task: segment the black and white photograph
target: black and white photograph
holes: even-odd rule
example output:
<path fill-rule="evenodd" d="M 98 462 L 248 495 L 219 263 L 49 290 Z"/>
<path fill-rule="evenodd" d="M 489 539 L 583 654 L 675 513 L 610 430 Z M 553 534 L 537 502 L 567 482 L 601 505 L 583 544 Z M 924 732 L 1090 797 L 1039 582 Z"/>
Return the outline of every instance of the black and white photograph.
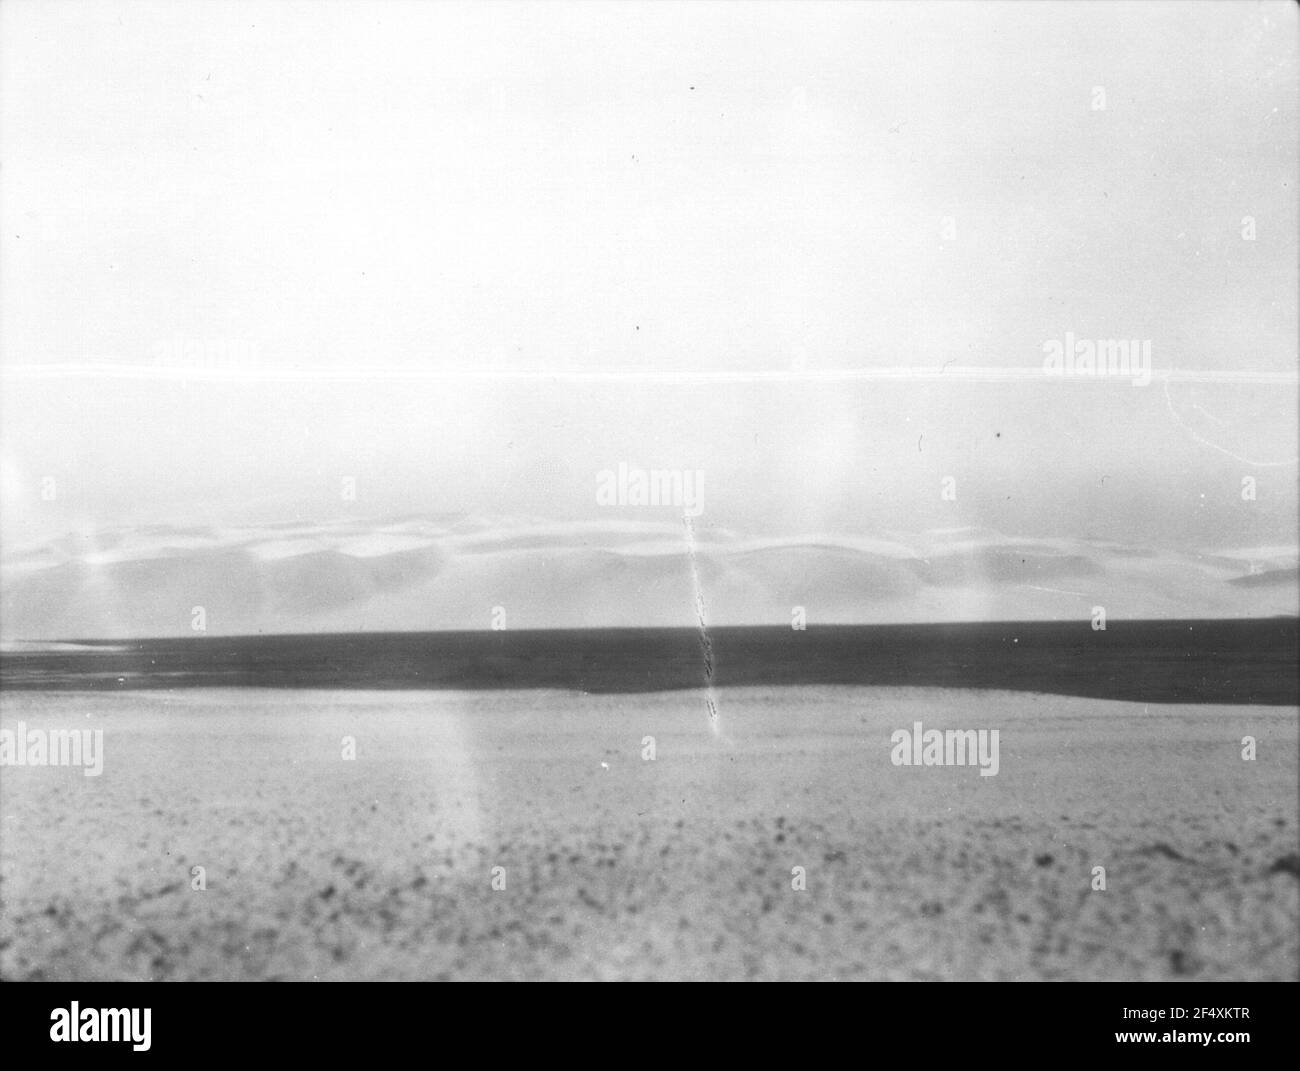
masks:
<path fill-rule="evenodd" d="M 38 983 L 583 981 L 1300 982 L 1300 611 L 1296 4 L 1284 2 L 423 2 L 408 0 L 0 0 L 0 980 Z M 99 1011 L 75 995 L 36 1027 L 53 1042 L 148 1042 L 149 1019 Z M 1159 1021 L 1128 1006 L 1122 1030 L 1191 1031 L 1187 1044 L 1245 1042 L 1252 1022 Z"/>

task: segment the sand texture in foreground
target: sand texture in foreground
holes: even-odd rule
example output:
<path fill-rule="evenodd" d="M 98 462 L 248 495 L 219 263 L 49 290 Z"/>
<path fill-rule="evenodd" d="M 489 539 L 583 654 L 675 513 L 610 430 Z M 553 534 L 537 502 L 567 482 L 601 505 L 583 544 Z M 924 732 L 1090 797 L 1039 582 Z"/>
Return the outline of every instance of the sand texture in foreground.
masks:
<path fill-rule="evenodd" d="M 355 692 L 247 690 L 99 693 L 5 693 L 0 699 L 0 727 L 104 729 L 104 773 L 96 778 L 70 767 L 5 767 L 0 773 L 0 976 L 6 979 L 1266 979 L 1295 980 L 1300 972 L 1297 854 L 1297 710 L 1288 707 L 1156 706 L 1028 694 L 849 687 L 720 690 L 716 736 L 703 692 L 592 696 L 557 692 Z M 894 767 L 890 733 L 920 720 L 926 728 L 998 728 L 1001 770 Z M 1242 737 L 1257 739 L 1257 760 L 1242 761 Z M 205 868 L 206 890 L 192 890 L 192 867 Z M 342 759 L 344 737 L 356 738 L 356 760 Z M 1096 866 L 1105 867 L 1106 890 L 1091 889 Z M 792 888 L 794 867 L 805 869 L 806 890 Z"/>

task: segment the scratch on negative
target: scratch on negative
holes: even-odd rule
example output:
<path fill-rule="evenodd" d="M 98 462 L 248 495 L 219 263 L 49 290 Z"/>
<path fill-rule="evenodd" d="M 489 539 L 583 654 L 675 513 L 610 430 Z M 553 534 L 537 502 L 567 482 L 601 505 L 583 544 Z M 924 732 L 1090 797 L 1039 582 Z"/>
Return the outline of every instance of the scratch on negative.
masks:
<path fill-rule="evenodd" d="M 1203 437 L 1181 419 L 1174 407 L 1169 390 L 1169 382 L 1166 378 L 1163 385 L 1165 398 L 1169 412 L 1177 424 L 1191 436 L 1194 440 L 1203 445 L 1211 448 L 1244 464 L 1259 468 L 1285 467 L 1297 464 L 1300 458 L 1294 458 L 1287 461 L 1257 461 L 1235 454 L 1223 447 Z"/>
<path fill-rule="evenodd" d="M 704 601 L 696 557 L 695 538 L 691 519 L 688 515 L 683 517 L 695 602 L 695 607 L 704 662 L 706 695 L 710 727 L 715 736 L 720 735 L 720 728 L 713 681 L 714 673 L 713 650 L 706 620 Z"/>

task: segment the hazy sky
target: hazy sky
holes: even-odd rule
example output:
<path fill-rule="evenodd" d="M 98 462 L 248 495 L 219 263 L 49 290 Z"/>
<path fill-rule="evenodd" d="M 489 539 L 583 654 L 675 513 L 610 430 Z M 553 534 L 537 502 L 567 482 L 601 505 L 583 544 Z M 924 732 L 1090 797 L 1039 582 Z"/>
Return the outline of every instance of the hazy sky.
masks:
<path fill-rule="evenodd" d="M 596 472 L 620 464 L 705 472 L 705 523 L 784 533 L 986 525 L 1009 533 L 1090 535 L 1191 546 L 1295 542 L 1297 470 L 1297 11 L 1291 3 L 808 4 L 30 3 L 0 5 L 0 455 L 6 544 L 90 526 L 161 521 L 208 524 L 448 511 L 595 518 Z M 1151 340 L 1152 383 L 1043 376 L 1044 341 L 1075 338 Z M 357 478 L 357 502 L 340 503 L 341 477 Z M 945 476 L 956 478 L 956 502 L 939 497 Z M 1239 494 L 1246 475 L 1259 481 L 1254 502 Z"/>

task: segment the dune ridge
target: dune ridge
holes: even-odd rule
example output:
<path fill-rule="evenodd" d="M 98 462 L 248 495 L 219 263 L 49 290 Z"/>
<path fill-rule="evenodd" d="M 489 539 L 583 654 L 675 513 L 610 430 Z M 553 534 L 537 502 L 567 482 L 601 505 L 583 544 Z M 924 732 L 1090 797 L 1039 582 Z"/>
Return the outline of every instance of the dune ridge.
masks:
<path fill-rule="evenodd" d="M 997 620 L 1078 620 L 1104 605 L 1109 616 L 1133 618 L 1262 617 L 1296 613 L 1300 603 L 1296 549 L 1276 546 L 1195 552 L 1081 539 L 1020 538 L 975 528 L 849 536 L 821 533 L 783 537 L 756 537 L 696 523 L 689 542 L 678 521 L 616 519 L 571 524 L 463 517 L 402 518 L 384 521 L 342 520 L 329 524 L 109 529 L 3 550 L 0 639 L 19 640 L 189 635 L 194 606 L 203 606 L 207 634 L 479 629 L 500 606 L 510 627 L 692 627 L 698 624 L 695 584 L 697 575 L 708 625 L 788 624 L 794 606 L 803 606 L 811 623 L 854 624 Z"/>

